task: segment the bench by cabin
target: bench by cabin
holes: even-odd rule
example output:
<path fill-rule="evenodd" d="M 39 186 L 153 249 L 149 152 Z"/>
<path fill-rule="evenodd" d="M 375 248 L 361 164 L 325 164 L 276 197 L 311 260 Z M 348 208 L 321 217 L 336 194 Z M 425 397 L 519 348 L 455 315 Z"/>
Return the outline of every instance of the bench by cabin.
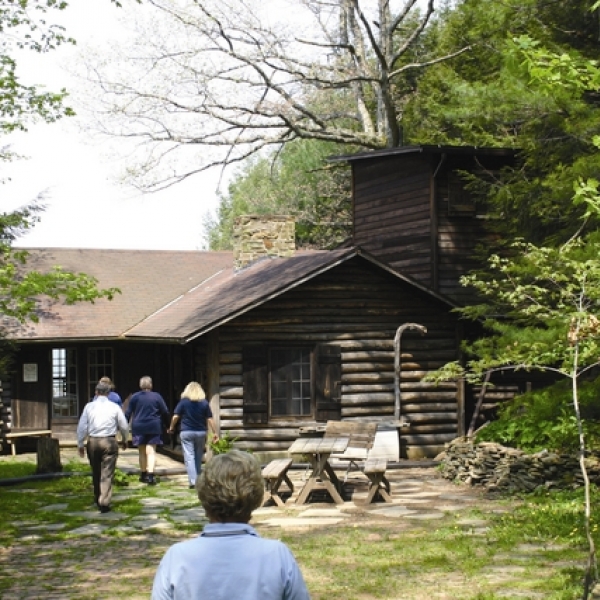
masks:
<path fill-rule="evenodd" d="M 345 479 L 346 479 L 351 468 L 353 464 L 358 470 L 360 462 L 364 462 L 367 458 L 369 450 L 373 447 L 378 424 L 374 422 L 346 421 L 342 421 L 328 420 L 325 431 L 325 437 L 347 437 L 349 441 L 346 450 L 342 453 L 335 453 L 331 455 L 332 459 L 348 462 Z"/>

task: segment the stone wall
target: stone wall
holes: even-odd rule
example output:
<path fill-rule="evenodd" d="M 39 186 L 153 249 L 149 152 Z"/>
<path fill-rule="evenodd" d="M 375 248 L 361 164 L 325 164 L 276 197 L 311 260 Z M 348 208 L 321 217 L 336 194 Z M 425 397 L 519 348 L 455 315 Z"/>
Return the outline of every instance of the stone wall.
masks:
<path fill-rule="evenodd" d="M 544 451 L 534 454 L 528 454 L 518 449 L 510 448 L 494 443 L 484 443 L 474 444 L 460 438 L 446 445 L 443 455 L 439 457 L 442 461 L 442 473 L 444 478 L 485 487 L 488 491 L 517 492 L 530 492 L 537 488 L 556 489 L 576 488 L 583 485 L 583 477 L 577 456 L 555 453 Z M 600 462 L 597 457 L 586 458 L 586 466 L 590 481 L 600 485 Z"/>
<path fill-rule="evenodd" d="M 269 256 L 274 257 L 288 257 L 293 255 L 295 251 L 295 223 L 293 218 L 286 216 L 245 215 L 237 218 L 234 223 L 234 230 L 232 239 L 234 256 L 234 268 L 240 269 L 260 258 Z"/>

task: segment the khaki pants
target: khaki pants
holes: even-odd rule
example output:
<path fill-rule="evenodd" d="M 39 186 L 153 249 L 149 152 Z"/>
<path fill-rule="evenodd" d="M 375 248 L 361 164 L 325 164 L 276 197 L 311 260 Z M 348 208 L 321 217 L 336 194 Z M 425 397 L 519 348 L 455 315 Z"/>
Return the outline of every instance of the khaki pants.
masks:
<path fill-rule="evenodd" d="M 114 435 L 111 437 L 89 437 L 87 445 L 87 455 L 91 466 L 93 479 L 94 495 L 95 500 L 99 507 L 109 507 L 112 495 L 112 484 L 118 456 L 118 444 Z"/>

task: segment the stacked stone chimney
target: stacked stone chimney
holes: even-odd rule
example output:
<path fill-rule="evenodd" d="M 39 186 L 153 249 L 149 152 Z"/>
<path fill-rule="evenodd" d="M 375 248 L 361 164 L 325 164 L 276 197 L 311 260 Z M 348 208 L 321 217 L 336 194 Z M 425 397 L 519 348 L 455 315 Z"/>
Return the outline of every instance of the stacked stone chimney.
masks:
<path fill-rule="evenodd" d="M 270 215 L 246 215 L 235 218 L 233 239 L 234 267 L 240 269 L 263 257 L 288 257 L 293 255 L 295 251 L 295 224 L 294 219 L 288 216 Z"/>

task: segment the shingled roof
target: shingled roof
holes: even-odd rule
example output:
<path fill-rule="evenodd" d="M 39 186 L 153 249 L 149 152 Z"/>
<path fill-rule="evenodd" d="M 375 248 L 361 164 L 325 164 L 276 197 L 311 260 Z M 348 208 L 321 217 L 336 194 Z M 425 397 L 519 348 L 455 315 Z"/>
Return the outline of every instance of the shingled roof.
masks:
<path fill-rule="evenodd" d="M 239 271 L 228 269 L 223 271 L 131 329 L 125 332 L 126 338 L 165 339 L 182 342 L 187 342 L 273 298 L 335 267 L 343 262 L 360 256 L 430 296 L 434 297 L 454 307 L 450 300 L 432 292 L 414 281 L 399 274 L 358 248 L 352 247 L 329 251 L 317 251 L 297 252 L 295 256 L 286 258 L 265 258 Z"/>
<path fill-rule="evenodd" d="M 10 338 L 23 341 L 113 339 L 117 338 L 185 343 L 328 270 L 359 255 L 425 293 L 452 306 L 451 302 L 398 273 L 357 248 L 352 247 L 329 251 L 306 251 L 287 258 L 264 258 L 241 270 L 235 270 L 232 265 L 233 257 L 231 252 L 181 252 L 78 249 L 31 249 L 28 267 L 44 271 L 57 264 L 67 270 L 86 273 L 97 278 L 100 287 L 118 287 L 123 292 L 110 301 L 102 299 L 94 304 L 82 303 L 70 306 L 58 303 L 46 307 L 38 322 L 11 331 Z"/>
<path fill-rule="evenodd" d="M 123 333 L 177 298 L 233 264 L 232 252 L 117 250 L 93 249 L 36 248 L 27 250 L 30 254 L 27 264 L 28 269 L 47 272 L 54 266 L 60 266 L 65 270 L 85 273 L 96 278 L 101 288 L 117 287 L 122 291 L 111 301 L 103 299 L 93 303 L 80 303 L 69 306 L 59 303 L 43 303 L 39 322 L 11 328 L 8 333 L 11 339 L 40 341 L 45 340 L 108 339 L 121 337 Z"/>

